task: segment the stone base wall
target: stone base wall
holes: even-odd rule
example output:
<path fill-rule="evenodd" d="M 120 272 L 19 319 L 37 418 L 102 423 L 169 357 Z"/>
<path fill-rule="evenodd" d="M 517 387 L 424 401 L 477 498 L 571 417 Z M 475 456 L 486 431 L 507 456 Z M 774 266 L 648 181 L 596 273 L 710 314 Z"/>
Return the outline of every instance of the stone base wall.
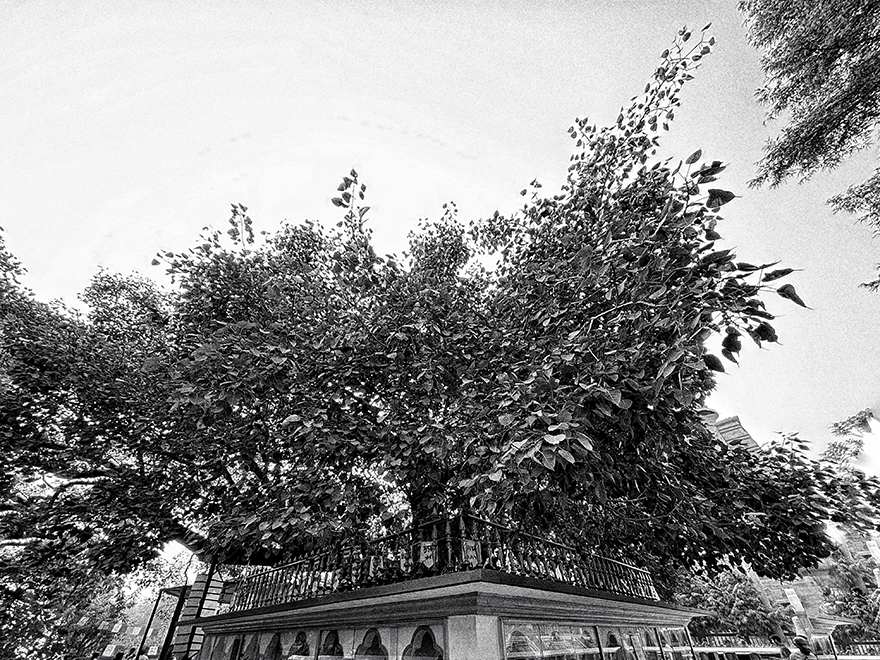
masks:
<path fill-rule="evenodd" d="M 415 660 L 534 660 L 553 657 L 557 660 L 694 660 L 685 625 L 698 612 L 650 601 L 610 595 L 482 570 L 423 579 L 271 607 L 204 618 L 194 623 L 207 635 L 197 660 Z"/>

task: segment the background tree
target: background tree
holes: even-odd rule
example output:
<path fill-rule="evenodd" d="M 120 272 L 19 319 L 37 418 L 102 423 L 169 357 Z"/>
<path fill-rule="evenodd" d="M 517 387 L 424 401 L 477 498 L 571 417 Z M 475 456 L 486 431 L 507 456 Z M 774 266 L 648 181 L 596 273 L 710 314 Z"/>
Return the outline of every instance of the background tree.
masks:
<path fill-rule="evenodd" d="M 848 626 L 847 633 L 851 638 L 857 636 L 863 639 L 876 639 L 880 632 L 880 610 L 876 590 L 866 587 L 874 584 L 875 580 L 872 572 L 873 562 L 860 557 L 856 557 L 842 549 L 837 549 L 832 555 L 827 584 L 822 586 L 826 601 L 822 609 L 831 614 L 849 617 L 858 621 L 857 625 Z"/>
<path fill-rule="evenodd" d="M 825 599 L 822 609 L 828 613 L 852 618 L 859 622 L 835 629 L 835 640 L 843 646 L 860 639 L 876 639 L 880 634 L 880 592 L 876 588 L 876 579 L 873 573 L 874 561 L 855 554 L 851 551 L 853 542 L 859 543 L 871 539 L 868 535 L 845 526 L 839 531 L 845 536 L 831 556 L 827 582 L 822 585 Z M 874 416 L 870 409 L 865 409 L 831 426 L 833 437 L 823 454 L 823 458 L 830 462 L 838 473 L 841 483 L 847 483 L 860 477 L 858 462 L 862 455 L 865 444 L 865 435 L 872 432 L 870 424 Z"/>
<path fill-rule="evenodd" d="M 715 616 L 694 618 L 688 626 L 694 638 L 703 639 L 712 635 L 734 633 L 743 637 L 754 636 L 768 638 L 772 635 L 784 636 L 791 628 L 791 612 L 788 606 L 769 607 L 763 602 L 757 589 L 747 575 L 735 569 L 728 569 L 713 576 L 693 574 L 682 580 L 676 602 L 681 605 L 710 611 Z"/>
<path fill-rule="evenodd" d="M 768 143 L 755 183 L 776 185 L 790 176 L 806 179 L 819 170 L 834 168 L 853 153 L 875 144 L 880 118 L 880 4 L 875 0 L 811 0 L 805 3 L 788 0 L 742 0 L 739 7 L 746 15 L 751 42 L 764 52 L 762 62 L 766 82 L 757 95 L 759 100 L 768 106 L 770 119 L 784 117 L 786 122 L 778 137 Z M 861 220 L 880 232 L 880 169 L 866 181 L 831 199 L 834 210 L 860 214 Z M 865 284 L 876 291 L 880 284 L 878 279 Z"/>
<path fill-rule="evenodd" d="M 96 649 L 102 650 L 112 635 L 109 627 L 101 627 L 102 622 L 115 622 L 123 613 L 130 600 L 125 591 L 123 579 L 117 575 L 107 575 L 93 569 L 86 571 L 73 571 L 59 563 L 47 563 L 38 568 L 23 566 L 6 556 L 0 564 L 3 580 L 0 584 L 0 659 L 24 657 L 47 660 L 61 657 L 65 653 L 77 653 L 81 655 Z"/>
<path fill-rule="evenodd" d="M 164 587 L 187 584 L 197 571 L 204 571 L 206 567 L 188 552 L 183 552 L 174 557 L 157 557 L 129 575 L 107 574 L 88 565 L 72 566 L 55 562 L 32 566 L 5 556 L 2 566 L 4 580 L 0 587 L 0 658 L 54 659 L 60 657 L 90 657 L 93 651 L 102 651 L 108 643 L 122 644 L 128 649 L 139 645 L 143 629 L 131 635 L 132 626 L 142 627 L 147 623 L 160 589 Z M 168 626 L 172 608 L 166 598 L 165 607 L 159 608 L 152 625 L 163 630 Z M 125 634 L 113 633 L 113 626 L 123 623 Z"/>
<path fill-rule="evenodd" d="M 55 557 L 108 572 L 130 572 L 171 538 L 229 562 L 275 562 L 328 538 L 390 531 L 437 514 L 468 510 L 653 568 L 669 587 L 683 567 L 712 570 L 746 560 L 761 574 L 784 578 L 831 552 L 821 521 L 830 517 L 867 525 L 877 483 L 864 479 L 841 484 L 832 468 L 809 460 L 793 438 L 756 450 L 720 443 L 703 423 L 703 404 L 724 364 L 705 347 L 710 336 L 720 335 L 723 358 L 736 361 L 744 337 L 761 344 L 777 340 L 761 296 L 778 295 L 803 306 L 792 284 L 778 284 L 792 270 L 745 262 L 718 244 L 719 211 L 735 194 L 712 186 L 725 165 L 703 159 L 699 151 L 679 163 L 657 161 L 658 137 L 679 104 L 680 90 L 712 45 L 683 29 L 640 96 L 605 129 L 579 119 L 569 130 L 575 144 L 567 183 L 559 194 L 543 197 L 533 181 L 520 212 L 464 224 L 451 204 L 439 220 L 422 222 L 403 257 L 376 255 L 367 223 L 366 188 L 355 170 L 343 178 L 333 202 L 345 215 L 332 231 L 309 221 L 257 238 L 245 206 L 234 205 L 227 237 L 211 231 L 190 251 L 158 255 L 176 284 L 166 293 L 146 279 L 102 273 L 82 296 L 89 310 L 82 315 L 39 303 L 20 288 L 11 265 L 0 302 L 0 354 L 4 356 L 0 411 L 0 443 L 10 476 L 4 484 L 4 538 L 20 565 L 41 566 Z"/>

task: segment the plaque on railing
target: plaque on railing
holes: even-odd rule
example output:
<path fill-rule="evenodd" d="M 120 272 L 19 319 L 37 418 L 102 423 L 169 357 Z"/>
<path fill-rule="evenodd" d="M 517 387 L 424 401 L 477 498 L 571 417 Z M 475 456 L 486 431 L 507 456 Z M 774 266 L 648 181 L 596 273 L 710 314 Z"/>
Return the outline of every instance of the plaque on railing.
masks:
<path fill-rule="evenodd" d="M 409 574 L 412 570 L 412 556 L 410 551 L 404 549 L 400 556 L 400 569 L 403 574 Z"/>
<path fill-rule="evenodd" d="M 437 565 L 438 558 L 436 541 L 427 541 L 417 543 L 418 559 L 419 563 L 426 568 L 430 569 Z"/>
<path fill-rule="evenodd" d="M 374 556 L 369 557 L 368 562 L 369 560 L 368 574 L 370 578 L 375 577 L 385 567 L 384 558 L 381 556 Z"/>
<path fill-rule="evenodd" d="M 463 562 L 465 565 L 471 568 L 476 568 L 480 566 L 482 562 L 481 555 L 481 549 L 480 545 L 477 541 L 469 539 L 462 539 L 461 544 L 461 550 Z"/>

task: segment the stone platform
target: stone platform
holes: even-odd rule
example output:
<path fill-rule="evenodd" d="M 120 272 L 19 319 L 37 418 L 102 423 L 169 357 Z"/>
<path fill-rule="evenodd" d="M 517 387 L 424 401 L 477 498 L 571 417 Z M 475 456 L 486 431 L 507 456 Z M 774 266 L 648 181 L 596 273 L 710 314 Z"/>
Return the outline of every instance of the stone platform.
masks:
<path fill-rule="evenodd" d="M 237 611 L 198 619 L 192 623 L 206 634 L 197 660 L 326 660 L 341 658 L 360 660 L 499 660 L 553 658 L 560 660 L 687 660 L 694 657 L 684 626 L 698 612 L 648 599 L 611 593 L 487 569 L 477 569 L 444 574 Z"/>

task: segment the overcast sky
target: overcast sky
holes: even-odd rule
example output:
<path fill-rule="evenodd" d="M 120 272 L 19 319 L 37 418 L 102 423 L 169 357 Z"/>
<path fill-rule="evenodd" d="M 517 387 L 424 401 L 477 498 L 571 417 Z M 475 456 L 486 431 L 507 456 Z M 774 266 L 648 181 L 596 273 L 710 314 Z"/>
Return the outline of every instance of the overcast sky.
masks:
<path fill-rule="evenodd" d="M 712 20 L 718 46 L 687 90 L 664 150 L 683 158 L 699 147 L 707 158 L 730 162 L 721 185 L 743 196 L 726 206 L 720 232 L 742 261 L 777 261 L 805 269 L 790 280 L 813 311 L 770 298 L 782 344 L 766 350 L 746 346 L 739 369 L 732 365 L 710 402 L 723 416 L 737 415 L 759 440 L 777 431 L 796 431 L 822 445 L 831 423 L 880 402 L 880 346 L 876 331 L 880 298 L 856 287 L 872 276 L 880 246 L 853 218 L 832 216 L 824 200 L 871 171 L 871 153 L 809 183 L 756 191 L 746 188 L 765 140 L 778 127 L 766 125 L 752 94 L 761 82 L 759 55 L 748 46 L 735 1 L 479 2 L 210 2 L 76 3 L 57 0 L 0 1 L 0 192 L 6 241 L 30 272 L 26 281 L 40 299 L 60 298 L 71 303 L 99 267 L 162 277 L 150 263 L 157 250 L 189 248 L 205 225 L 224 226 L 232 201 L 246 204 L 259 229 L 274 230 L 283 219 L 337 221 L 340 212 L 329 202 L 342 175 L 354 166 L 366 184 L 379 251 L 399 252 L 419 217 L 440 216 L 442 203 L 455 200 L 464 219 L 513 209 L 522 202 L 517 192 L 536 177 L 551 191 L 563 181 L 572 145 L 565 131 L 577 115 L 613 122 L 620 106 L 639 93 L 681 24 L 698 29 Z"/>

